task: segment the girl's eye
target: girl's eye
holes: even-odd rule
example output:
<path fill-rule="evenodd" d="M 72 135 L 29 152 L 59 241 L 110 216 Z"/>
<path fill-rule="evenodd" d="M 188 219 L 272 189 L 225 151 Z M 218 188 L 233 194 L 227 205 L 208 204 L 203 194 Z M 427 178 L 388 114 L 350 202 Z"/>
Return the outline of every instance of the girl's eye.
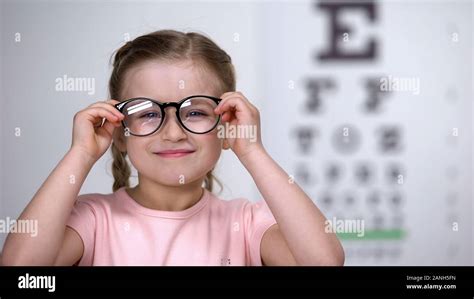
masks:
<path fill-rule="evenodd" d="M 202 112 L 198 111 L 191 111 L 188 113 L 188 117 L 193 117 L 206 116 L 206 114 Z"/>
<path fill-rule="evenodd" d="M 159 117 L 159 114 L 156 112 L 147 112 L 149 113 L 145 113 L 140 116 L 140 118 L 154 118 Z"/>

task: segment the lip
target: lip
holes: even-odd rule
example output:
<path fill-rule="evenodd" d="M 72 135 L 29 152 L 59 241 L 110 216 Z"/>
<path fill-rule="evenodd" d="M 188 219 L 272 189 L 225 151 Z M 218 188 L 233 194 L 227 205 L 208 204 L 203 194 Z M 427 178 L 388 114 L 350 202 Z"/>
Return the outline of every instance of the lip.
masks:
<path fill-rule="evenodd" d="M 177 158 L 189 155 L 195 152 L 194 150 L 181 149 L 177 149 L 173 150 L 167 150 L 154 153 L 161 157 L 166 158 Z"/>

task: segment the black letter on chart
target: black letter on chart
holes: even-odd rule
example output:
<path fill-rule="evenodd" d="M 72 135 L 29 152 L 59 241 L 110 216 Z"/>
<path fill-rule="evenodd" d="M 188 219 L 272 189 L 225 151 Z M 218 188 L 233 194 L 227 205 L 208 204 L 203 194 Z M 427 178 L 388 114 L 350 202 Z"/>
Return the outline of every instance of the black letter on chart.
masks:
<path fill-rule="evenodd" d="M 323 90 L 328 90 L 333 89 L 336 87 L 333 79 L 327 78 L 310 78 L 306 83 L 306 88 L 309 92 L 308 98 L 305 104 L 305 110 L 310 113 L 317 113 L 321 112 L 322 108 L 322 101 L 321 94 Z"/>
<path fill-rule="evenodd" d="M 356 2 L 348 1 L 350 2 L 332 1 L 322 1 L 316 4 L 318 8 L 326 10 L 328 12 L 330 21 L 329 28 L 330 47 L 327 51 L 320 53 L 316 58 L 322 61 L 341 60 L 351 61 L 358 60 L 371 60 L 376 58 L 376 43 L 374 39 L 370 39 L 364 50 L 360 51 L 343 51 L 338 42 L 342 40 L 343 34 L 347 33 L 348 34 L 352 31 L 349 27 L 339 22 L 339 17 L 344 10 L 353 10 L 360 9 L 366 12 L 371 22 L 376 21 L 376 16 L 375 3 L 370 1 L 364 2 Z"/>

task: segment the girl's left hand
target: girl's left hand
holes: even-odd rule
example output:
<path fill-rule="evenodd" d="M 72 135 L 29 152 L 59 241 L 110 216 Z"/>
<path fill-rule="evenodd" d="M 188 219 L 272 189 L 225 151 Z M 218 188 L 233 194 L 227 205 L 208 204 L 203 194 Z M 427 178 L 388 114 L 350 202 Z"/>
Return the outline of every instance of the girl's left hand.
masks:
<path fill-rule="evenodd" d="M 225 133 L 224 146 L 223 144 L 224 149 L 231 148 L 239 159 L 254 151 L 263 149 L 260 134 L 260 117 L 258 109 L 240 92 L 226 92 L 220 97 L 222 100 L 214 110 L 216 114 L 221 114 L 221 119 L 223 123 L 221 128 L 218 127 L 218 135 L 220 130 Z M 242 136 L 238 133 L 246 133 L 247 136 Z M 232 129 L 235 134 L 231 135 Z"/>

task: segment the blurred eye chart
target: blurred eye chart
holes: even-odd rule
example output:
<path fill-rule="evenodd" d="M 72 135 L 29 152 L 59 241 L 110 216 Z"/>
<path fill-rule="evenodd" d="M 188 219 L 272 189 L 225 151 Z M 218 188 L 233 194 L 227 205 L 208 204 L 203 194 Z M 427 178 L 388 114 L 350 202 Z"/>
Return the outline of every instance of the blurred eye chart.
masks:
<path fill-rule="evenodd" d="M 350 2 L 332 1 L 297 1 L 265 4 L 263 21 L 265 33 L 261 42 L 265 56 L 260 60 L 265 71 L 262 111 L 263 140 L 272 155 L 319 206 L 342 241 L 346 252 L 346 265 L 472 265 L 473 254 L 472 206 L 473 164 L 472 156 L 473 46 L 473 3 L 469 1 L 379 1 Z"/>

